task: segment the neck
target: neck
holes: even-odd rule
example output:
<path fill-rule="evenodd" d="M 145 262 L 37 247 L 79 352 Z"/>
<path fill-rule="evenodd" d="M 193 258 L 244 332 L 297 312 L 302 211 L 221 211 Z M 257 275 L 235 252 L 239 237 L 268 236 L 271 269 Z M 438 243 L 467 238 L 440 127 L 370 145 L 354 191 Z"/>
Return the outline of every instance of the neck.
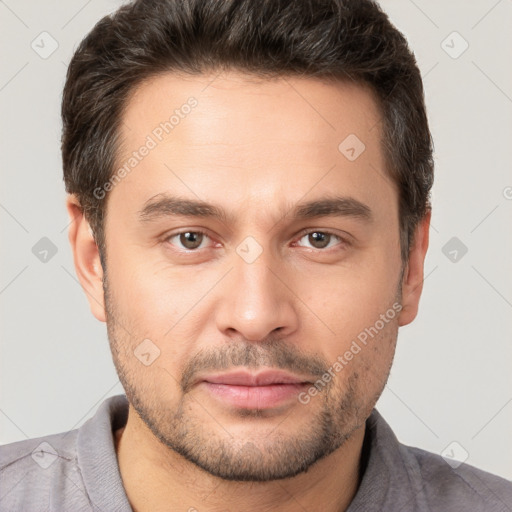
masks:
<path fill-rule="evenodd" d="M 265 482 L 239 482 L 225 481 L 206 472 L 161 443 L 145 425 L 130 405 L 126 427 L 115 432 L 116 449 L 120 471 L 126 493 L 134 512 L 181 510 L 197 510 L 203 512 L 225 510 L 227 503 L 232 510 L 271 511 L 321 510 L 325 512 L 338 512 L 346 510 L 356 493 L 359 485 L 360 462 L 365 430 L 364 425 L 352 433 L 351 437 L 336 451 L 313 464 L 308 470 L 292 478 Z"/>

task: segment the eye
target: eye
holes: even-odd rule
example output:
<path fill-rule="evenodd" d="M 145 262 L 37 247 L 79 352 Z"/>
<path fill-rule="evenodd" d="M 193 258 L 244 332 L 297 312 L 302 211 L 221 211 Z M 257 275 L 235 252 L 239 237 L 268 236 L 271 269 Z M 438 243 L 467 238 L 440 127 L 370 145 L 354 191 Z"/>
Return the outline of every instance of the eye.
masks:
<path fill-rule="evenodd" d="M 336 245 L 345 246 L 349 244 L 347 240 L 333 233 L 325 231 L 314 230 L 310 230 L 301 234 L 301 238 L 299 240 L 306 238 L 307 242 L 311 244 L 313 249 L 328 249 Z M 338 244 L 330 242 L 335 242 L 338 241 Z"/>
<path fill-rule="evenodd" d="M 180 245 L 182 246 L 178 248 L 192 251 L 203 248 L 202 245 L 205 240 L 209 238 L 207 234 L 201 231 L 182 231 L 171 235 L 164 240 L 172 245 L 177 245 L 173 241 L 175 238 Z"/>
<path fill-rule="evenodd" d="M 207 240 L 211 238 L 204 231 L 184 230 L 167 236 L 164 241 L 176 247 L 181 250 L 194 252 L 200 249 L 207 247 Z M 299 243 L 303 238 L 310 244 L 309 248 L 320 250 L 329 249 L 338 245 L 342 248 L 349 245 L 348 240 L 334 233 L 328 231 L 312 230 L 303 232 L 300 236 Z M 298 245 L 302 245 L 300 242 Z"/>

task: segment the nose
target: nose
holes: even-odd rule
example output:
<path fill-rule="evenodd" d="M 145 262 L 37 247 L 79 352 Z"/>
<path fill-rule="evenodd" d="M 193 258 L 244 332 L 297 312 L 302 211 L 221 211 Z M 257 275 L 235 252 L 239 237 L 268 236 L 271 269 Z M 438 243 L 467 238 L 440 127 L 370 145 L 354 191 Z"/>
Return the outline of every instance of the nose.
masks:
<path fill-rule="evenodd" d="M 260 341 L 272 334 L 278 333 L 280 337 L 286 336 L 297 329 L 299 321 L 296 299 L 293 293 L 293 285 L 291 281 L 291 269 L 287 272 L 279 262 L 271 256 L 270 251 L 265 250 L 253 261 L 244 259 L 236 253 L 233 258 L 234 267 L 229 273 L 228 279 L 224 280 L 221 298 L 216 313 L 217 328 L 228 337 L 242 337 L 249 341 Z"/>

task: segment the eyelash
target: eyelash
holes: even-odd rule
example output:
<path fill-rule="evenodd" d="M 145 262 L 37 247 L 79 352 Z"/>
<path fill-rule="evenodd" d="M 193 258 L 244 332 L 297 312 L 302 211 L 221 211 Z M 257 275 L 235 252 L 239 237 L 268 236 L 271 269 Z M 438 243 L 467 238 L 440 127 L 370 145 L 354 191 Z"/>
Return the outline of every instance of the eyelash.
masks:
<path fill-rule="evenodd" d="M 315 251 L 328 252 L 338 246 L 345 248 L 351 245 L 349 240 L 331 231 L 315 229 L 306 229 L 299 233 L 297 240 L 299 240 L 312 233 L 320 233 L 334 237 L 338 239 L 340 243 L 336 246 L 324 249 L 307 248 Z M 171 234 L 165 237 L 163 241 L 172 245 L 169 241 L 173 238 L 185 233 L 191 233 L 200 234 L 211 239 L 207 232 L 200 230 L 185 229 Z M 187 255 L 200 251 L 200 249 L 178 249 L 178 252 Z"/>

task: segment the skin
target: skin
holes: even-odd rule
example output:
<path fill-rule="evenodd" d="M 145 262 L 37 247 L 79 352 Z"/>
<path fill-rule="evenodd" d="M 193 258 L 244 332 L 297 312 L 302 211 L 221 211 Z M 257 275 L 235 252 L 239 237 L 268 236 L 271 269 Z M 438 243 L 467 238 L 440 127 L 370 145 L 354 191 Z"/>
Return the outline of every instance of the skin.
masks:
<path fill-rule="evenodd" d="M 144 142 L 148 134 L 192 95 L 199 104 L 109 193 L 106 219 L 107 275 L 101 267 L 98 250 L 75 196 L 67 197 L 68 212 L 73 221 L 69 233 L 76 270 L 95 318 L 106 323 L 114 361 L 130 403 L 127 426 L 114 434 L 122 481 L 135 511 L 303 510 L 339 511 L 347 509 L 360 483 L 359 468 L 366 421 L 385 385 L 393 359 L 398 329 L 415 318 L 421 293 L 430 214 L 418 225 L 408 263 L 404 269 L 400 259 L 397 188 L 387 176 L 381 146 L 380 116 L 374 96 L 363 86 L 346 83 L 330 84 L 311 78 L 260 80 L 232 71 L 218 75 L 179 76 L 169 73 L 150 80 L 133 92 L 124 114 L 119 166 Z M 205 373 L 235 368 L 274 368 L 315 379 L 349 349 L 357 336 L 396 304 L 402 309 L 305 405 L 294 397 L 273 408 L 243 409 L 224 403 L 194 381 Z M 162 192 L 214 204 L 233 217 L 228 219 L 168 216 L 142 222 L 138 214 L 147 202 Z M 349 215 L 296 220 L 290 215 L 295 204 L 335 195 L 354 198 L 371 208 L 372 221 Z M 349 161 L 337 147 L 350 134 L 356 134 L 367 148 L 355 161 Z M 145 338 L 160 350 L 159 356 L 146 367 L 133 353 Z M 236 249 L 249 236 L 255 239 L 263 252 L 249 264 Z M 182 236 L 170 236 L 181 230 L 206 232 L 193 249 Z M 324 245 L 302 231 L 324 233 Z"/>

